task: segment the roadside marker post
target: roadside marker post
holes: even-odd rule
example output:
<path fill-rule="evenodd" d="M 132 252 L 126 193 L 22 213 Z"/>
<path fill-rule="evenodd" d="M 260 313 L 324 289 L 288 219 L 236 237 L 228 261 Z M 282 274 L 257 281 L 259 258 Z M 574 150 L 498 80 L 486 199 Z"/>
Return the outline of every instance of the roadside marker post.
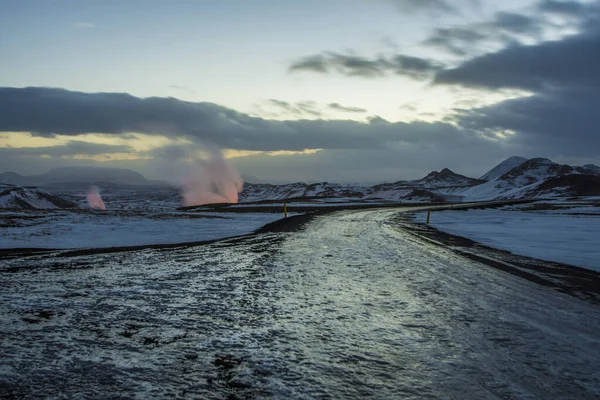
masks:
<path fill-rule="evenodd" d="M 425 223 L 429 224 L 430 222 L 430 216 L 431 212 L 432 211 L 428 210 L 427 218 L 427 222 Z"/>
<path fill-rule="evenodd" d="M 285 201 L 284 204 L 283 208 L 284 212 L 284 218 L 287 218 L 287 206 Z"/>

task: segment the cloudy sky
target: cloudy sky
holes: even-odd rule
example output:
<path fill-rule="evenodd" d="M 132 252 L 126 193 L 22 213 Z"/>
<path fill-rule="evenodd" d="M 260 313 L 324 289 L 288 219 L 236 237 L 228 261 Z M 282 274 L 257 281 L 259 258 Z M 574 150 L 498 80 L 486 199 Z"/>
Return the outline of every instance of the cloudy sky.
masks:
<path fill-rule="evenodd" d="M 0 0 L 0 170 L 32 175 L 65 165 L 89 165 L 130 168 L 156 179 L 168 179 L 182 162 L 201 155 L 205 149 L 218 147 L 245 175 L 276 182 L 299 181 L 377 182 L 416 178 L 444 167 L 475 177 L 511 155 L 548 157 L 556 161 L 575 164 L 600 163 L 600 132 L 597 121 L 600 108 L 600 1 L 508 0 L 232 0 L 208 1 L 180 0 Z"/>

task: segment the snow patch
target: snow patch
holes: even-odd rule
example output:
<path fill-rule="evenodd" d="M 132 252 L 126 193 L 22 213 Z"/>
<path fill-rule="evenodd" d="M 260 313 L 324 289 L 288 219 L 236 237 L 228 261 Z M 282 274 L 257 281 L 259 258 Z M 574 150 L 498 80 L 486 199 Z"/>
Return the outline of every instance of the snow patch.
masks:
<path fill-rule="evenodd" d="M 570 215 L 562 211 L 515 211 L 499 209 L 495 210 L 487 209 L 483 210 L 451 211 L 432 212 L 430 224 L 436 228 L 454 235 L 465 237 L 492 247 L 507 250 L 516 254 L 563 263 L 600 271 L 600 214 L 596 216 L 582 215 Z M 417 213 L 414 220 L 425 223 L 427 213 Z M 582 210 L 587 214 L 595 207 L 587 207 Z M 571 209 L 570 214 L 576 213 Z"/>

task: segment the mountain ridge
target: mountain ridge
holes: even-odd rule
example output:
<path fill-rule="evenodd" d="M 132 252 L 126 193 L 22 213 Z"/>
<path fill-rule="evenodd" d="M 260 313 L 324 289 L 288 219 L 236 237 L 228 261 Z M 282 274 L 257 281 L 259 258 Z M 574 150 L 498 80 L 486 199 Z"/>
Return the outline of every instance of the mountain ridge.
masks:
<path fill-rule="evenodd" d="M 562 165 L 545 158 L 527 158 L 514 156 L 505 159 L 481 177 L 487 179 L 477 179 L 458 174 L 447 168 L 431 172 L 422 178 L 409 181 L 402 180 L 392 183 L 384 183 L 371 186 L 349 185 L 326 182 L 307 183 L 299 182 L 279 185 L 264 183 L 245 183 L 239 198 L 243 203 L 264 200 L 282 200 L 294 198 L 326 197 L 356 199 L 376 199 L 400 201 L 472 201 L 510 198 L 576 195 L 583 192 L 588 196 L 600 195 L 600 187 L 596 177 L 600 177 L 600 168 L 592 164 L 581 166 Z M 50 188 L 60 191 L 66 188 L 75 188 L 79 190 L 100 181 L 103 186 L 123 189 L 134 188 L 137 183 L 147 187 L 155 182 L 148 180 L 140 173 L 125 169 L 93 167 L 63 167 L 38 176 L 23 176 L 13 172 L 0 173 L 0 183 L 19 184 L 23 186 L 30 186 L 42 181 L 42 187 Z M 81 179 L 83 178 L 94 179 L 75 182 L 60 182 L 60 179 Z M 112 179 L 120 183 L 111 182 Z"/>
<path fill-rule="evenodd" d="M 6 184 L 0 184 L 0 209 L 23 209 L 30 210 L 41 209 L 78 208 L 77 204 L 71 201 L 62 198 L 39 188 L 23 187 Z"/>
<path fill-rule="evenodd" d="M 433 171 L 421 179 L 380 184 L 368 187 L 346 186 L 331 183 L 311 184 L 299 183 L 284 185 L 263 184 L 259 186 L 247 183 L 239 197 L 241 201 L 274 200 L 281 200 L 298 197 L 339 197 L 392 200 L 401 201 L 474 201 L 510 198 L 574 195 L 600 196 L 600 187 L 597 183 L 600 178 L 600 169 L 594 165 L 574 166 L 557 164 L 546 158 L 537 158 L 527 159 L 515 156 L 505 160 L 482 176 L 491 180 L 470 178 L 456 173 L 447 168 L 437 171 Z M 319 190 L 327 186 L 326 190 Z"/>
<path fill-rule="evenodd" d="M 507 172 L 529 160 L 527 158 L 518 156 L 511 156 L 500 163 L 479 178 L 480 180 L 490 181 L 498 178 Z"/>

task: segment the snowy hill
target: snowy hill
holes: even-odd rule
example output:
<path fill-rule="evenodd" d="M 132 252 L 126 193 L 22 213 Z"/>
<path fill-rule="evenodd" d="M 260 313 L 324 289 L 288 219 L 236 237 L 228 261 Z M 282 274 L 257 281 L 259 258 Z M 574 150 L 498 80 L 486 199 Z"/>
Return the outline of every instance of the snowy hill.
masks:
<path fill-rule="evenodd" d="M 311 184 L 301 183 L 296 183 L 281 185 L 244 183 L 244 190 L 240 194 L 239 198 L 241 202 L 248 202 L 264 200 L 279 200 L 302 197 L 323 197 L 346 198 L 363 198 L 368 192 L 367 188 L 347 186 L 323 182 Z"/>
<path fill-rule="evenodd" d="M 508 172 L 514 168 L 519 166 L 528 160 L 527 158 L 515 156 L 513 156 L 505 160 L 489 171 L 480 178 L 481 180 L 490 181 L 498 178 Z"/>
<path fill-rule="evenodd" d="M 413 188 L 407 186 L 395 188 L 381 188 L 372 192 L 370 195 L 365 198 L 370 199 L 378 199 L 399 201 L 422 202 L 443 202 L 447 201 L 447 197 L 439 193 L 425 189 Z"/>
<path fill-rule="evenodd" d="M 463 176 L 446 168 L 440 171 L 433 171 L 425 177 L 417 180 L 409 181 L 399 181 L 394 183 L 382 184 L 373 186 L 367 190 L 368 195 L 367 198 L 372 199 L 376 198 L 389 200 L 418 201 L 431 202 L 460 201 L 462 197 L 453 195 L 453 191 L 460 191 L 473 186 L 483 183 L 484 181 Z"/>
<path fill-rule="evenodd" d="M 4 184 L 0 184 L 0 208 L 5 209 L 45 209 L 74 208 L 78 206 L 74 203 L 54 195 L 46 191 L 36 188 L 30 188 Z"/>
<path fill-rule="evenodd" d="M 477 185 L 483 183 L 484 181 L 457 174 L 447 168 L 445 168 L 439 172 L 435 171 L 432 172 L 422 179 L 410 181 L 410 186 L 423 188 L 434 189 L 456 187 L 468 187 Z"/>
<path fill-rule="evenodd" d="M 600 167 L 597 166 L 592 164 L 586 164 L 588 165 L 584 165 L 581 167 L 590 173 L 596 175 L 600 175 Z"/>
<path fill-rule="evenodd" d="M 560 196 L 568 193 L 584 191 L 590 192 L 600 191 L 600 188 L 594 189 L 593 183 L 595 179 L 577 178 L 573 179 L 564 177 L 576 175 L 587 176 L 600 176 L 600 174 L 593 173 L 589 168 L 557 164 L 548 159 L 542 158 L 534 158 L 524 162 L 496 179 L 474 187 L 462 193 L 466 200 L 477 200 L 503 198 L 526 198 L 542 196 Z M 588 190 L 581 185 L 586 185 L 585 181 L 592 185 Z M 570 187 L 574 184 L 578 187 Z"/>
<path fill-rule="evenodd" d="M 393 183 L 376 185 L 371 187 L 349 186 L 326 182 L 309 184 L 303 183 L 297 183 L 282 185 L 244 183 L 244 189 L 239 197 L 240 202 L 249 202 L 265 200 L 280 200 L 296 198 L 308 198 L 312 197 L 321 198 L 374 199 L 437 202 L 442 202 L 446 200 L 445 196 L 403 181 Z"/>

